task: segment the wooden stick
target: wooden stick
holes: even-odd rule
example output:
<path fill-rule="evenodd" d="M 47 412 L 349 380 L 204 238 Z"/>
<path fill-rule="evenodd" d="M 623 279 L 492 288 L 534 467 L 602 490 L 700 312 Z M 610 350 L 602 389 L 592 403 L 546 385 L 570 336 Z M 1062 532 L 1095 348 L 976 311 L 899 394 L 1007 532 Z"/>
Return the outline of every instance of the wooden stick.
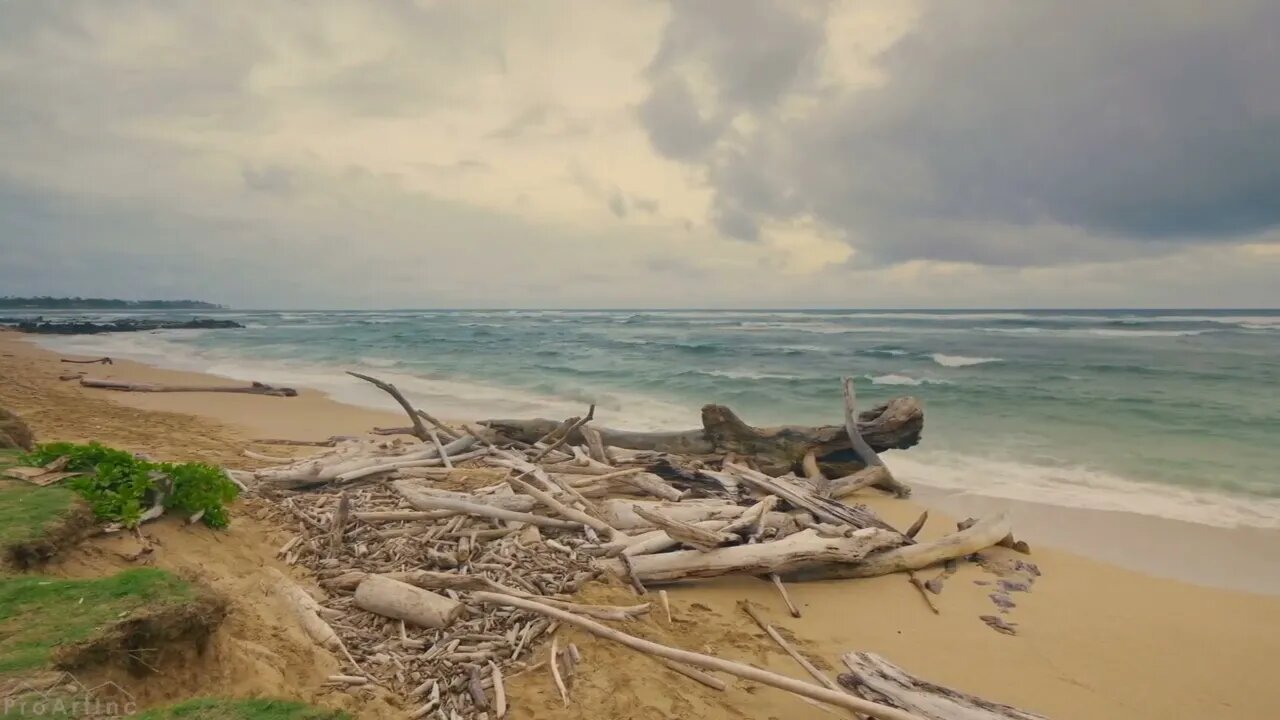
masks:
<path fill-rule="evenodd" d="M 940 615 L 940 611 L 927 591 L 924 583 L 920 581 L 913 571 L 908 571 L 908 579 L 911 585 L 914 586 L 930 609 L 935 615 Z"/>
<path fill-rule="evenodd" d="M 555 684 L 562 698 L 563 703 L 566 708 L 569 704 L 568 691 L 561 676 L 558 659 L 558 642 L 559 638 L 556 634 L 551 641 L 549 665 L 551 673 Z"/>
<path fill-rule="evenodd" d="M 836 692 L 844 692 L 837 683 L 829 678 L 785 640 L 779 632 L 769 623 L 764 620 L 748 600 L 739 601 L 739 607 L 751 617 L 762 630 L 807 672 L 826 688 Z"/>
<path fill-rule="evenodd" d="M 924 510 L 918 518 L 908 529 L 904 534 L 909 538 L 914 539 L 922 529 L 929 516 L 928 510 Z"/>
<path fill-rule="evenodd" d="M 347 374 L 370 383 L 392 396 L 410 418 L 413 430 L 412 434 L 424 442 L 430 441 L 430 435 L 422 420 L 416 412 L 414 408 L 395 386 L 373 377 L 352 371 L 347 371 Z"/>
<path fill-rule="evenodd" d="M 567 441 L 574 431 L 586 423 L 592 420 L 594 416 L 595 407 L 594 403 L 589 406 L 589 411 L 587 415 L 574 423 L 565 431 L 561 437 L 552 444 L 548 446 L 532 459 L 532 462 L 536 463 L 551 452 L 559 447 Z"/>
<path fill-rule="evenodd" d="M 845 376 L 842 381 L 844 400 L 844 412 L 846 429 L 852 448 L 863 461 L 869 466 L 882 466 L 887 468 L 876 452 L 863 438 L 857 426 L 857 414 L 855 410 L 855 395 L 853 379 Z M 911 494 L 911 488 L 895 479 L 890 472 L 887 479 L 881 485 L 900 497 L 905 497 Z"/>
<path fill-rule="evenodd" d="M 724 681 L 707 674 L 703 672 L 665 658 L 655 658 L 666 667 L 672 670 L 696 681 L 718 691 L 725 691 L 728 685 Z"/>
<path fill-rule="evenodd" d="M 600 532 L 608 540 L 620 535 L 619 531 L 600 519 L 592 516 L 585 512 L 568 506 L 558 501 L 549 494 L 536 488 L 517 477 L 508 477 L 507 482 L 516 490 L 528 495 L 563 517 Z"/>
<path fill-rule="evenodd" d="M 504 717 L 507 711 L 506 695 L 502 672 L 500 667 L 495 662 L 490 662 L 490 673 L 495 697 L 494 706 L 496 717 L 500 720 Z"/>
<path fill-rule="evenodd" d="M 336 557 L 340 552 L 344 533 L 350 515 L 350 499 L 346 492 L 342 492 L 339 496 L 338 506 L 334 514 L 331 527 L 330 544 L 329 548 L 331 556 Z"/>
<path fill-rule="evenodd" d="M 792 616 L 796 618 L 801 617 L 801 612 L 793 603 L 790 598 L 782 579 L 775 573 L 770 573 L 769 577 L 778 591 Z"/>
<path fill-rule="evenodd" d="M 479 602 L 519 608 L 539 613 L 642 652 L 707 670 L 724 672 L 729 674 L 868 715 L 879 720 L 924 720 L 920 716 L 859 698 L 846 693 L 835 691 L 757 668 L 711 656 L 673 648 L 623 633 L 585 618 L 544 605 L 535 601 L 486 592 L 474 592 L 471 598 Z"/>
<path fill-rule="evenodd" d="M 434 429 L 428 429 L 430 438 L 436 448 L 443 463 L 444 467 L 452 469 L 454 467 L 444 446 L 441 442 L 439 435 Z"/>
<path fill-rule="evenodd" d="M 666 590 L 659 590 L 659 597 L 665 612 L 668 624 L 671 624 L 673 621 L 668 594 Z"/>

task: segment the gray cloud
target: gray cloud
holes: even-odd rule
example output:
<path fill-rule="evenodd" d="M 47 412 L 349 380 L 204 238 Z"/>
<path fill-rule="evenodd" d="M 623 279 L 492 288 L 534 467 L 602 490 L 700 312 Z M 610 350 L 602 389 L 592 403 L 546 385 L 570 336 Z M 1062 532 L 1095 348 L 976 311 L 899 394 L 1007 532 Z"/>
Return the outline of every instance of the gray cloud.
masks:
<path fill-rule="evenodd" d="M 792 46 L 777 55 L 785 70 L 762 77 L 751 92 L 744 88 L 760 56 L 757 48 L 708 38 L 710 58 L 703 62 L 722 99 L 709 112 L 666 86 L 684 56 L 667 47 L 695 47 L 694 33 L 718 26 L 701 15 L 714 11 L 727 23 L 735 8 L 705 3 L 696 13 L 679 4 L 651 73 L 658 79 L 640 115 L 657 150 L 677 159 L 702 158 L 716 194 L 713 218 L 724 233 L 751 240 L 764 220 L 812 216 L 844 233 L 855 246 L 882 260 L 941 259 L 997 264 L 1040 264 L 1131 254 L 1124 244 L 1142 244 L 1149 253 L 1181 243 L 1237 239 L 1280 225 L 1280 49 L 1273 32 L 1280 24 L 1280 4 L 1263 0 L 1234 0 L 1209 6 L 1190 0 L 1043 2 L 1000 0 L 978 4 L 927 1 L 917 27 L 878 60 L 885 82 L 871 89 L 833 93 L 797 69 L 823 49 L 824 39 L 810 32 L 785 33 Z M 768 103 L 782 94 L 809 98 L 815 109 L 796 118 L 768 111 Z M 746 139 L 729 130 L 724 115 L 752 116 L 760 128 Z M 695 111 L 721 120 L 714 138 L 705 125 L 681 126 Z M 1018 238 L 1018 229 L 1070 228 L 1037 235 L 1056 239 L 1041 244 Z"/>

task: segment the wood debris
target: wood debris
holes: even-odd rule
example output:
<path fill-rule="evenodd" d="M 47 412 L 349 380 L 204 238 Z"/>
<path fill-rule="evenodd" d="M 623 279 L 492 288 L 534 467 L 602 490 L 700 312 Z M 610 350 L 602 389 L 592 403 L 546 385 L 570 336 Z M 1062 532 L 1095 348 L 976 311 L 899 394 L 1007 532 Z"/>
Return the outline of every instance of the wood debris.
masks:
<path fill-rule="evenodd" d="M 391 384 L 352 373 L 390 393 L 407 413 L 415 440 L 335 437 L 313 443 L 317 453 L 252 472 L 232 471 L 230 475 L 262 499 L 295 535 L 277 551 L 287 564 L 306 569 L 320 589 L 313 592 L 281 574 L 273 584 L 313 640 L 334 652 L 345 666 L 330 684 L 354 695 L 386 689 L 412 703 L 411 717 L 472 718 L 502 716 L 510 706 L 502 678 L 546 664 L 566 702 L 572 702 L 572 678 L 582 659 L 575 646 L 553 639 L 559 623 L 574 625 L 662 657 L 674 669 L 714 688 L 725 683 L 693 668 L 726 672 L 879 718 L 914 717 L 838 692 L 829 679 L 819 688 L 718 659 L 642 641 L 600 625 L 595 620 L 622 622 L 650 611 L 650 604 L 591 605 L 573 599 L 585 584 L 613 576 L 636 587 L 737 573 L 772 580 L 794 615 L 799 615 L 782 582 L 829 576 L 862 577 L 921 569 L 974 553 L 1009 536 L 1008 519 L 997 515 L 937 541 L 919 542 L 890 526 L 864 506 L 850 505 L 826 495 L 825 460 L 843 443 L 862 449 L 859 426 L 877 433 L 875 445 L 919 435 L 918 406 L 910 398 L 855 417 L 850 393 L 846 427 L 768 431 L 749 428 L 725 409 L 710 413 L 720 422 L 720 444 L 734 445 L 732 456 L 709 457 L 651 449 L 688 440 L 683 434 L 645 434 L 642 446 L 625 446 L 628 434 L 590 426 L 594 412 L 562 422 L 490 422 L 487 427 L 448 425 L 413 407 Z M 771 462 L 793 455 L 809 469 L 810 478 L 762 473 L 744 441 L 753 438 Z M 885 470 L 876 475 L 892 492 L 906 492 Z M 661 611 L 671 623 L 669 598 L 660 592 Z M 881 420 L 893 407 L 909 420 Z"/>

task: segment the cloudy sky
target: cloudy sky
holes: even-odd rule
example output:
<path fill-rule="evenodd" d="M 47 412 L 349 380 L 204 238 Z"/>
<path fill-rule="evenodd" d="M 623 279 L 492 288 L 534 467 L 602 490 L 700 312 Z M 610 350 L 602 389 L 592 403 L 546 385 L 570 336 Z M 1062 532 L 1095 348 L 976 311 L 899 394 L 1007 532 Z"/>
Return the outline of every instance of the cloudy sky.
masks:
<path fill-rule="evenodd" d="M 0 293 L 207 298 L 241 307 L 855 307 L 1278 306 L 1280 298 L 1280 4 L 1271 0 L 698 0 L 418 0 L 287 0 L 0 0 Z"/>

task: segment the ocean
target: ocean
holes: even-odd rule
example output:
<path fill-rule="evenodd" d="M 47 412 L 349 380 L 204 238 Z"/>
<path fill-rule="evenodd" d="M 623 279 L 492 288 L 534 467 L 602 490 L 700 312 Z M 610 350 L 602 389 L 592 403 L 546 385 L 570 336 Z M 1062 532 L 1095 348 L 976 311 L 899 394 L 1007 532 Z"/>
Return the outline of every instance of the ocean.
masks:
<path fill-rule="evenodd" d="M 921 445 L 886 455 L 898 475 L 915 484 L 1056 505 L 1135 512 L 1213 525 L 1280 528 L 1280 310 L 811 311 L 397 310 L 392 311 L 200 311 L 198 316 L 231 318 L 249 326 L 242 330 L 170 331 L 74 337 L 42 336 L 40 343 L 59 352 L 114 356 L 241 379 L 315 387 L 344 402 L 395 409 L 378 390 L 342 374 L 345 369 L 362 370 L 393 382 L 430 413 L 446 417 L 566 417 L 595 401 L 599 424 L 634 429 L 680 429 L 697 426 L 702 404 L 728 404 L 752 425 L 840 423 L 840 376 L 855 377 L 862 408 L 902 393 L 921 397 L 927 410 Z M 42 313 L 45 317 L 190 317 L 192 313 Z"/>

